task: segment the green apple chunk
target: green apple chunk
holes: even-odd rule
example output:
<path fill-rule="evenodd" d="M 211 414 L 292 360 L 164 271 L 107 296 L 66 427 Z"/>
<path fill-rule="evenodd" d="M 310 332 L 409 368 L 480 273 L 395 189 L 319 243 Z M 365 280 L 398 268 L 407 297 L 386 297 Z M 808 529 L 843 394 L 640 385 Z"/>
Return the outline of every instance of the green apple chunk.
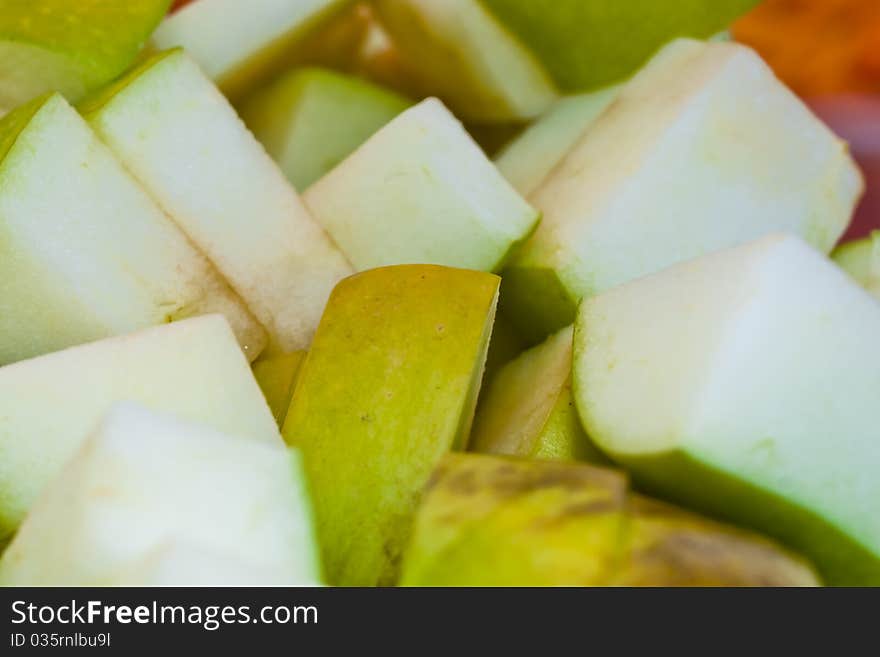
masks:
<path fill-rule="evenodd" d="M 199 314 L 222 312 L 229 320 L 250 358 L 256 358 L 266 342 L 265 332 L 207 259 L 193 247 L 186 237 L 151 200 L 63 98 L 55 93 L 30 102 L 0 120 L 0 365 L 114 335 Z"/>
<path fill-rule="evenodd" d="M 530 52 L 477 0 L 374 0 L 373 4 L 383 26 L 387 30 L 407 69 L 423 95 L 438 95 L 463 119 L 478 122 L 511 122 L 531 119 L 545 111 L 557 97 L 557 88 L 547 72 Z"/>
<path fill-rule="evenodd" d="M 503 149 L 495 158 L 495 162 L 500 171 L 522 195 L 527 197 L 534 192 L 579 140 L 584 133 L 616 98 L 620 90 L 618 85 L 598 91 L 566 97 L 558 101 L 543 115 Z"/>
<path fill-rule="evenodd" d="M 194 421 L 201 421 L 218 430 L 273 444 L 281 443 L 277 426 L 226 321 L 221 316 L 205 316 L 91 343 L 0 368 L 0 538 L 14 531 L 35 499 L 115 401 L 129 400 Z"/>
<path fill-rule="evenodd" d="M 445 457 L 432 476 L 414 524 L 413 535 L 404 556 L 401 584 L 405 586 L 545 586 L 568 585 L 594 586 L 608 583 L 613 575 L 625 535 L 627 478 L 614 471 L 552 461 L 534 461 L 470 454 L 452 454 Z"/>
<path fill-rule="evenodd" d="M 304 197 L 307 206 L 359 270 L 394 264 L 435 264 L 485 271 L 496 271 L 536 226 L 540 215 L 524 201 L 500 174 L 452 114 L 437 99 L 429 99 L 399 115 L 379 131 L 346 160 L 308 189 Z"/>
<path fill-rule="evenodd" d="M 238 98 L 261 85 L 291 61 L 302 44 L 351 4 L 352 0 L 252 0 L 246 3 L 239 0 L 197 0 L 168 16 L 160 25 L 153 36 L 153 45 L 161 50 L 183 46 L 229 97 Z"/>
<path fill-rule="evenodd" d="M 580 309 L 574 337 L 574 396 L 586 431 L 602 450 L 630 469 L 646 488 L 696 508 L 761 530 L 806 553 L 831 584 L 867 585 L 880 583 L 880 520 L 875 503 L 880 497 L 877 401 L 880 397 L 880 305 L 822 255 L 794 236 L 776 235 L 685 263 L 585 300 Z"/>
<path fill-rule="evenodd" d="M 579 460 L 598 462 L 607 462 L 584 432 L 576 412 L 571 392 L 572 330 L 571 326 L 550 338 L 544 343 L 527 351 L 501 369 L 491 383 L 476 415 L 471 440 L 471 450 L 479 452 L 548 459 Z"/>
<path fill-rule="evenodd" d="M 139 586 L 153 579 L 171 577 L 168 549 L 178 543 L 202 549 L 215 556 L 207 565 L 213 585 L 230 584 L 217 560 L 224 558 L 238 564 L 229 575 L 232 580 L 241 579 L 241 566 L 252 566 L 257 583 L 270 578 L 274 585 L 319 584 L 320 572 L 318 552 L 314 537 L 310 504 L 298 454 L 278 441 L 266 442 L 235 436 L 125 402 L 114 407 L 38 499 L 0 561 L 0 582 L 4 585 L 98 586 L 103 585 Z M 191 576 L 204 580 L 209 574 L 198 570 L 192 573 L 178 572 L 172 585 L 185 585 Z"/>
<path fill-rule="evenodd" d="M 430 480 L 415 521 L 413 536 L 404 556 L 402 584 L 416 586 L 573 586 L 627 585 L 636 586 L 705 585 L 741 586 L 774 585 L 779 586 L 816 585 L 815 575 L 803 561 L 758 536 L 706 520 L 665 505 L 629 495 L 627 478 L 619 472 L 580 464 L 455 453 L 444 458 Z"/>
<path fill-rule="evenodd" d="M 467 441 L 484 366 L 499 287 L 497 275 L 428 265 L 404 265 L 371 270 L 346 279 L 336 287 L 300 374 L 282 432 L 287 442 L 301 449 L 315 501 L 317 526 L 329 583 L 339 585 L 390 585 L 396 580 L 401 552 L 409 534 L 411 520 L 421 491 L 439 459 L 451 449 L 463 448 Z"/>
<path fill-rule="evenodd" d="M 834 251 L 834 259 L 839 266 L 876 297 L 880 298 L 880 231 L 874 231 L 871 236 L 845 244 Z"/>
<path fill-rule="evenodd" d="M 775 76 L 757 54 L 742 45 L 679 40 L 667 47 L 622 90 L 616 101 L 593 125 L 530 199 L 545 216 L 533 239 L 520 252 L 505 274 L 505 303 L 510 302 L 511 317 L 535 340 L 572 322 L 578 300 L 679 262 L 778 231 L 798 234 L 822 251 L 830 251 L 846 228 L 863 188 L 863 180 L 844 143 L 829 131 Z"/>
<path fill-rule="evenodd" d="M 214 263 L 268 331 L 273 345 L 285 353 L 305 348 L 310 341 L 329 293 L 337 281 L 351 273 L 350 265 L 308 213 L 293 188 L 216 87 L 182 51 L 176 50 L 158 55 L 80 106 L 89 123 L 166 212 Z"/>
<path fill-rule="evenodd" d="M 134 61 L 146 40 L 168 10 L 171 0 L 139 0 L 135 2 L 111 2 L 99 0 L 4 0 L 0 9 L 0 106 L 15 107 L 47 92 L 59 91 L 73 101 L 122 74 Z"/>
<path fill-rule="evenodd" d="M 306 355 L 306 351 L 299 351 L 260 359 L 253 364 L 253 373 L 279 426 L 283 425 L 290 403 L 298 372 Z"/>
<path fill-rule="evenodd" d="M 410 101 L 397 94 L 355 77 L 319 68 L 294 70 L 249 99 L 241 108 L 242 118 L 278 164 L 296 189 L 304 189 L 334 168 L 384 125 L 410 106 Z"/>

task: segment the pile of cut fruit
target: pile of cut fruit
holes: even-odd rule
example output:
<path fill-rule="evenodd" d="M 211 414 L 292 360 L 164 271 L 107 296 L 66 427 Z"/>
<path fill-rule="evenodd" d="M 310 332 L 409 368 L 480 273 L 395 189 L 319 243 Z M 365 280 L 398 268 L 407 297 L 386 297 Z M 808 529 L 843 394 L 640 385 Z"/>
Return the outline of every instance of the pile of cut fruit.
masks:
<path fill-rule="evenodd" d="M 4 0 L 0 10 L 0 245 L 0 583 L 7 585 L 746 585 L 880 585 L 880 234 L 839 246 L 865 185 L 847 147 L 784 86 L 755 52 L 730 40 L 724 29 L 755 0 L 251 0 L 195 0 L 169 11 L 170 0 Z"/>

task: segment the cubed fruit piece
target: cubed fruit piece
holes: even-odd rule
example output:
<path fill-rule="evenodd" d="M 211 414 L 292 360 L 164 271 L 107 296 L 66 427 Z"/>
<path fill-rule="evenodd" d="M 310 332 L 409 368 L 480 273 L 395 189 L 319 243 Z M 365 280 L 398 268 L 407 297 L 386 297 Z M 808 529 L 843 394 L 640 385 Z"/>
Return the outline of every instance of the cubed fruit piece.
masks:
<path fill-rule="evenodd" d="M 545 111 L 557 97 L 557 88 L 547 72 L 525 47 L 477 0 L 374 0 L 373 4 L 384 27 L 388 30 L 406 68 L 411 71 L 423 94 L 440 96 L 463 119 L 479 122 L 509 122 L 531 119 Z"/>
<path fill-rule="evenodd" d="M 222 312 L 228 317 L 249 357 L 256 358 L 266 342 L 265 332 L 211 264 L 191 244 L 186 237 L 151 200 L 63 98 L 57 94 L 37 98 L 0 120 L 0 365 L 133 330 L 199 314 Z"/>
<path fill-rule="evenodd" d="M 7 585 L 99 586 L 103 585 L 142 586 L 143 562 L 169 543 L 184 542 L 271 575 L 273 585 L 317 584 L 320 578 L 318 552 L 314 537 L 310 505 L 298 454 L 278 442 L 268 443 L 224 433 L 168 415 L 155 413 L 135 404 L 124 403 L 115 407 L 40 496 L 0 561 L 0 583 Z M 221 569 L 212 573 L 214 585 L 230 584 Z M 179 572 L 177 586 L 204 575 Z M 238 566 L 229 575 L 239 579 Z"/>
<path fill-rule="evenodd" d="M 627 524 L 625 546 L 614 581 L 616 586 L 718 586 L 771 587 L 815 586 L 820 583 L 811 566 L 800 558 L 782 550 L 776 545 L 753 534 L 703 518 L 670 505 L 640 496 L 631 496 L 628 506 L 629 520 Z"/>
<path fill-rule="evenodd" d="M 107 89 L 85 101 L 81 108 L 88 121 L 150 194 L 218 268 L 268 331 L 273 345 L 285 353 L 307 347 L 329 294 L 336 282 L 351 272 L 349 265 L 318 224 L 312 220 L 288 181 L 210 80 L 205 77 L 194 62 L 179 49 L 155 56 Z"/>
<path fill-rule="evenodd" d="M 468 454 L 448 455 L 433 474 L 415 520 L 413 536 L 404 555 L 402 585 L 421 586 L 594 586 L 618 584 L 646 586 L 690 585 L 770 585 L 787 586 L 816 584 L 816 578 L 805 562 L 757 536 L 702 519 L 670 507 L 628 495 L 628 480 L 620 472 L 579 464 Z"/>
<path fill-rule="evenodd" d="M 123 73 L 133 62 L 151 33 L 168 9 L 171 0 L 139 0 L 135 2 L 48 0 L 4 0 L 0 9 L 0 105 L 15 107 L 47 92 L 59 91 L 73 101 Z"/>
<path fill-rule="evenodd" d="M 737 44 L 680 40 L 667 47 L 623 89 L 615 102 L 591 127 L 575 147 L 530 199 L 544 215 L 542 224 L 505 273 L 505 297 L 512 318 L 535 340 L 572 322 L 580 299 L 687 259 L 779 231 L 798 233 L 820 250 L 829 251 L 845 230 L 863 188 L 863 180 L 847 149 L 775 76 L 754 52 Z"/>
<path fill-rule="evenodd" d="M 486 396 L 476 414 L 470 446 L 473 451 L 526 457 L 601 462 L 607 461 L 592 443 L 584 432 L 576 412 L 571 392 L 572 328 L 568 327 L 550 338 L 544 343 L 527 351 L 501 369 L 490 385 Z"/>
<path fill-rule="evenodd" d="M 869 237 L 842 245 L 834 252 L 834 259 L 839 266 L 876 297 L 880 298 L 880 231 L 875 231 Z"/>
<path fill-rule="evenodd" d="M 584 133 L 616 98 L 621 87 L 613 86 L 603 90 L 563 98 L 556 102 L 549 110 L 505 147 L 495 158 L 495 162 L 500 171 L 523 196 L 527 197 L 534 192 L 579 140 Z"/>
<path fill-rule="evenodd" d="M 574 338 L 574 396 L 586 431 L 602 450 L 627 467 L 646 488 L 690 506 L 761 530 L 806 553 L 831 584 L 867 585 L 880 583 L 880 478 L 878 403 L 880 396 L 880 305 L 821 254 L 796 237 L 779 235 L 699 258 L 585 300 L 580 309 Z"/>
<path fill-rule="evenodd" d="M 550 4 L 524 0 L 374 0 L 381 18 L 427 93 L 446 99 L 462 118 L 479 121 L 503 121 L 535 117 L 551 104 L 556 88 L 572 93 L 594 90 L 621 81 L 641 66 L 656 50 L 675 37 L 686 36 L 706 38 L 724 29 L 732 20 L 755 4 L 758 0 L 666 0 L 662 2 L 639 2 L 615 0 L 555 0 Z"/>
<path fill-rule="evenodd" d="M 437 99 L 429 99 L 399 115 L 326 176 L 309 188 L 304 196 L 307 206 L 359 270 L 394 264 L 437 264 L 492 272 L 502 266 L 514 248 L 533 231 L 540 215 L 514 191 L 451 113 Z"/>
<path fill-rule="evenodd" d="M 114 402 L 124 400 L 138 401 L 155 410 L 173 413 L 190 420 L 201 421 L 218 430 L 273 444 L 281 443 L 278 428 L 225 319 L 217 315 L 191 319 L 77 347 L 0 368 L 0 508 L 0 538 L 13 532 L 37 496 Z"/>
<path fill-rule="evenodd" d="M 239 98 L 259 86 L 296 59 L 302 44 L 350 5 L 352 0 L 252 0 L 246 3 L 239 0 L 197 0 L 170 15 L 161 23 L 153 36 L 153 45 L 160 50 L 184 47 L 230 98 Z"/>
<path fill-rule="evenodd" d="M 299 377 L 283 429 L 285 440 L 301 449 L 315 501 L 318 532 L 329 582 L 338 585 L 389 585 L 396 581 L 400 555 L 409 535 L 411 520 L 421 491 L 439 459 L 451 449 L 465 447 L 479 390 L 500 280 L 492 274 L 426 265 L 379 268 L 348 278 L 335 289 Z"/>
<path fill-rule="evenodd" d="M 260 359 L 253 364 L 254 375 L 260 387 L 279 426 L 283 425 L 290 403 L 298 372 L 306 355 L 306 351 L 300 351 Z"/>
<path fill-rule="evenodd" d="M 303 190 L 335 167 L 378 130 L 412 104 L 407 99 L 361 79 L 324 69 L 295 69 L 249 99 L 241 108 L 242 118 L 276 161 L 296 189 Z"/>

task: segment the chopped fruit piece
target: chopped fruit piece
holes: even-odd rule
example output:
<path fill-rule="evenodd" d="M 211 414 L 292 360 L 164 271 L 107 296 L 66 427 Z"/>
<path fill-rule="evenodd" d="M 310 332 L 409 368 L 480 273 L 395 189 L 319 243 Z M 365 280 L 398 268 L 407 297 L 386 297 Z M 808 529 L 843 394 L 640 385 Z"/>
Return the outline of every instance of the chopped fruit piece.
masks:
<path fill-rule="evenodd" d="M 358 270 L 393 264 L 436 264 L 486 271 L 496 271 L 536 226 L 540 215 L 513 190 L 455 118 L 437 99 L 429 99 L 399 115 L 326 176 L 309 188 L 304 197 L 310 209 Z"/>
<path fill-rule="evenodd" d="M 425 265 L 380 268 L 348 278 L 335 289 L 299 378 L 282 432 L 287 442 L 301 449 L 315 502 L 317 525 L 329 582 L 338 585 L 389 585 L 396 581 L 400 555 L 407 540 L 419 494 L 439 459 L 451 449 L 465 447 L 479 390 L 500 280 L 492 274 Z"/>

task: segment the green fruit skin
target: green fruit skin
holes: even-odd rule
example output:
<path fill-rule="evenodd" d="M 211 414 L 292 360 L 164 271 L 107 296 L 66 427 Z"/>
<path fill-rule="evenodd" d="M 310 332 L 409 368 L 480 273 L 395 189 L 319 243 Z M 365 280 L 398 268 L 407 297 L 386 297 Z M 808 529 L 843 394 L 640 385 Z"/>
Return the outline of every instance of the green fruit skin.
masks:
<path fill-rule="evenodd" d="M 634 457 L 620 454 L 610 454 L 615 461 L 626 467 L 642 490 L 714 517 L 762 532 L 803 553 L 816 565 L 824 581 L 833 586 L 880 586 L 880 550 L 872 550 L 857 543 L 841 531 L 811 511 L 782 497 L 714 467 L 699 455 L 677 451 L 653 456 Z"/>
<path fill-rule="evenodd" d="M 72 102 L 76 102 L 85 94 L 105 84 L 125 71 L 135 60 L 142 47 L 171 6 L 171 0 L 133 0 L 126 2 L 111 2 L 101 0 L 5 0 L 0 15 L 0 104 L 14 107 L 40 94 L 51 91 L 60 91 Z"/>
<path fill-rule="evenodd" d="M 358 78 L 319 68 L 293 70 L 264 90 L 257 93 L 241 106 L 241 117 L 280 166 L 296 189 L 302 191 L 344 160 L 375 132 L 412 104 L 408 99 Z"/>
<path fill-rule="evenodd" d="M 759 0 L 665 0 L 661 2 L 646 2 L 638 0 L 554 0 L 551 5 L 527 0 L 478 0 L 539 59 L 563 91 L 572 92 L 592 90 L 621 80 L 644 64 L 658 49 L 676 37 L 708 38 L 723 30 L 735 19 L 757 4 Z"/>
<path fill-rule="evenodd" d="M 506 283 L 500 310 L 508 317 L 527 346 L 536 345 L 548 336 L 573 323 L 576 315 L 580 297 L 569 290 L 555 269 L 549 268 L 534 268 L 512 265 L 503 270 L 502 275 Z"/>
<path fill-rule="evenodd" d="M 258 359 L 252 366 L 255 377 L 279 426 L 283 425 L 287 413 L 299 370 L 306 355 L 306 351 L 298 351 L 292 353 Z"/>
<path fill-rule="evenodd" d="M 289 444 L 300 448 L 310 482 L 328 582 L 338 585 L 390 585 L 397 580 L 400 557 L 422 489 L 439 459 L 450 450 L 465 447 L 482 375 L 501 280 L 492 274 L 427 265 L 407 265 L 375 269 L 347 278 L 334 289 L 299 377 L 282 433 Z"/>

